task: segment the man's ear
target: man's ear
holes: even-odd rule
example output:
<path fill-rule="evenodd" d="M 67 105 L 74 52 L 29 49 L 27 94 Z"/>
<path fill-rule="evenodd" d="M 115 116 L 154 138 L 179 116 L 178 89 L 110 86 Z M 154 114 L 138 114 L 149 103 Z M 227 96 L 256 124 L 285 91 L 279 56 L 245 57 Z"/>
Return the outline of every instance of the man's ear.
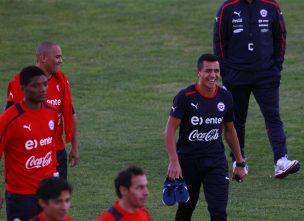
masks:
<path fill-rule="evenodd" d="M 45 63 L 47 59 L 47 56 L 45 54 L 41 54 L 40 56 L 39 54 L 39 61 L 43 63 Z"/>
<path fill-rule="evenodd" d="M 128 192 L 128 188 L 124 186 L 120 186 L 119 188 L 120 194 L 121 192 L 122 197 L 126 195 Z"/>
<path fill-rule="evenodd" d="M 25 87 L 24 85 L 23 85 L 21 85 L 21 88 L 24 93 Z"/>
<path fill-rule="evenodd" d="M 44 200 L 40 199 L 38 199 L 38 204 L 43 210 L 47 205 L 47 204 Z"/>
<path fill-rule="evenodd" d="M 200 70 L 198 69 L 196 69 L 196 73 L 198 77 L 199 76 Z"/>

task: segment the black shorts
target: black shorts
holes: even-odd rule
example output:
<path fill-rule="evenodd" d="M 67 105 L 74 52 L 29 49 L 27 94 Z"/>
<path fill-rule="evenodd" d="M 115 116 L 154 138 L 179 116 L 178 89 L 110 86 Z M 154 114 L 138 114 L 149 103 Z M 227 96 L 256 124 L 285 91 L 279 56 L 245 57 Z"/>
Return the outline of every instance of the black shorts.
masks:
<path fill-rule="evenodd" d="M 17 194 L 9 192 L 6 191 L 5 195 L 6 205 L 7 221 L 12 221 L 16 220 L 27 221 L 38 214 L 39 210 L 36 197 L 35 195 L 27 195 Z"/>
<path fill-rule="evenodd" d="M 56 153 L 57 160 L 58 164 L 57 168 L 57 172 L 59 172 L 59 176 L 62 178 L 67 179 L 67 153 L 65 149 L 61 149 L 63 150 L 57 150 Z"/>

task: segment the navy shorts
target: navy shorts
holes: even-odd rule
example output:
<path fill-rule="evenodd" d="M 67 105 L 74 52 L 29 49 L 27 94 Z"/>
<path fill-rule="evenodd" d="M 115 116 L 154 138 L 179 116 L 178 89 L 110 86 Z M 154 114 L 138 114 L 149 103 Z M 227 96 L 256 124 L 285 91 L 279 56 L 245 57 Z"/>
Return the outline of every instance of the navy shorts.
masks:
<path fill-rule="evenodd" d="M 59 172 L 59 176 L 62 178 L 67 179 L 67 153 L 65 149 L 61 150 L 57 150 L 56 153 L 57 160 L 58 164 L 57 168 L 57 172 Z"/>
<path fill-rule="evenodd" d="M 36 196 L 34 195 L 27 195 L 17 194 L 9 192 L 6 191 L 5 195 L 6 205 L 7 221 L 14 221 L 16 220 L 27 221 L 31 218 L 37 215 L 39 211 Z"/>

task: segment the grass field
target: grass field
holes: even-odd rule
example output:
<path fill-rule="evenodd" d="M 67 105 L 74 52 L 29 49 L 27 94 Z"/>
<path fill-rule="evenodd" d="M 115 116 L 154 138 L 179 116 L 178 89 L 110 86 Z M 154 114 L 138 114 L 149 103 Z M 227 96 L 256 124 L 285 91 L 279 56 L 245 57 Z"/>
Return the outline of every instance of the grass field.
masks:
<path fill-rule="evenodd" d="M 166 0 L 92 0 L 88 1 L 72 0 L 0 0 L 0 106 L 4 108 L 7 83 L 16 71 L 35 62 L 34 51 L 39 41 L 51 40 L 61 44 L 64 55 L 64 63 L 62 68 L 70 77 L 74 99 L 74 105 L 79 119 L 80 161 L 79 165 L 69 171 L 69 179 L 75 187 L 70 214 L 75 221 L 84 221 L 95 220 L 101 212 L 109 208 L 116 198 L 113 187 L 113 179 L 119 169 L 124 165 L 135 164 L 141 165 L 146 169 L 150 183 L 150 196 L 147 207 L 154 221 L 169 221 L 173 219 L 177 207 L 165 207 L 161 201 L 162 183 L 165 177 L 168 162 L 163 139 L 164 128 L 173 97 L 179 89 L 196 80 L 194 72 L 197 57 L 203 53 L 212 51 L 212 33 L 213 19 L 221 0 Z M 231 183 L 228 211 L 230 221 L 252 221 L 256 220 L 273 221 L 303 220 L 304 214 L 303 199 L 304 195 L 303 184 L 304 179 L 302 171 L 283 180 L 274 180 L 272 154 L 266 136 L 262 116 L 253 98 L 248 118 L 246 139 L 248 162 L 251 172 L 244 184 Z M 303 119 L 304 103 L 303 98 L 304 66 L 302 62 L 304 55 L 304 23 L 301 15 L 304 7 L 304 1 L 300 0 L 284 1 L 279 2 L 284 13 L 288 32 L 287 48 L 281 88 L 281 115 L 285 124 L 290 157 L 304 162 Z M 210 220 L 202 194 L 192 221 Z M 0 212 L 0 220 L 5 220 L 5 212 L 3 208 Z M 3 193 L 3 178 L 0 187 Z"/>

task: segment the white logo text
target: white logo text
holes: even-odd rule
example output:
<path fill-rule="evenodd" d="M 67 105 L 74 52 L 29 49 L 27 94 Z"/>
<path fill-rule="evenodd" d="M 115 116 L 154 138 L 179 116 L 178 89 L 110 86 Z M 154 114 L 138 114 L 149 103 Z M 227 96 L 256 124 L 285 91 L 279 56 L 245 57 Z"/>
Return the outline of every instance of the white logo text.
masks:
<path fill-rule="evenodd" d="M 59 99 L 54 99 L 52 100 L 47 100 L 47 104 L 48 103 L 55 106 L 60 106 L 61 104 L 61 100 Z"/>
<path fill-rule="evenodd" d="M 210 141 L 217 140 L 219 137 L 219 129 L 213 129 L 208 132 L 202 133 L 197 130 L 192 131 L 189 135 L 189 141 Z"/>
<path fill-rule="evenodd" d="M 52 153 L 51 151 L 47 153 L 44 157 L 36 158 L 35 156 L 31 156 L 26 162 L 25 166 L 27 169 L 31 169 L 45 167 L 49 165 L 52 161 Z"/>
<path fill-rule="evenodd" d="M 31 131 L 31 124 L 27 125 L 23 125 L 24 130 L 25 129 L 29 129 L 27 130 Z"/>
<path fill-rule="evenodd" d="M 25 149 L 27 150 L 31 150 L 38 147 L 38 144 L 42 147 L 46 145 L 48 145 L 52 143 L 52 137 L 46 137 L 48 138 L 43 138 L 39 140 L 39 141 L 35 139 L 33 140 L 27 140 L 25 143 Z"/>

